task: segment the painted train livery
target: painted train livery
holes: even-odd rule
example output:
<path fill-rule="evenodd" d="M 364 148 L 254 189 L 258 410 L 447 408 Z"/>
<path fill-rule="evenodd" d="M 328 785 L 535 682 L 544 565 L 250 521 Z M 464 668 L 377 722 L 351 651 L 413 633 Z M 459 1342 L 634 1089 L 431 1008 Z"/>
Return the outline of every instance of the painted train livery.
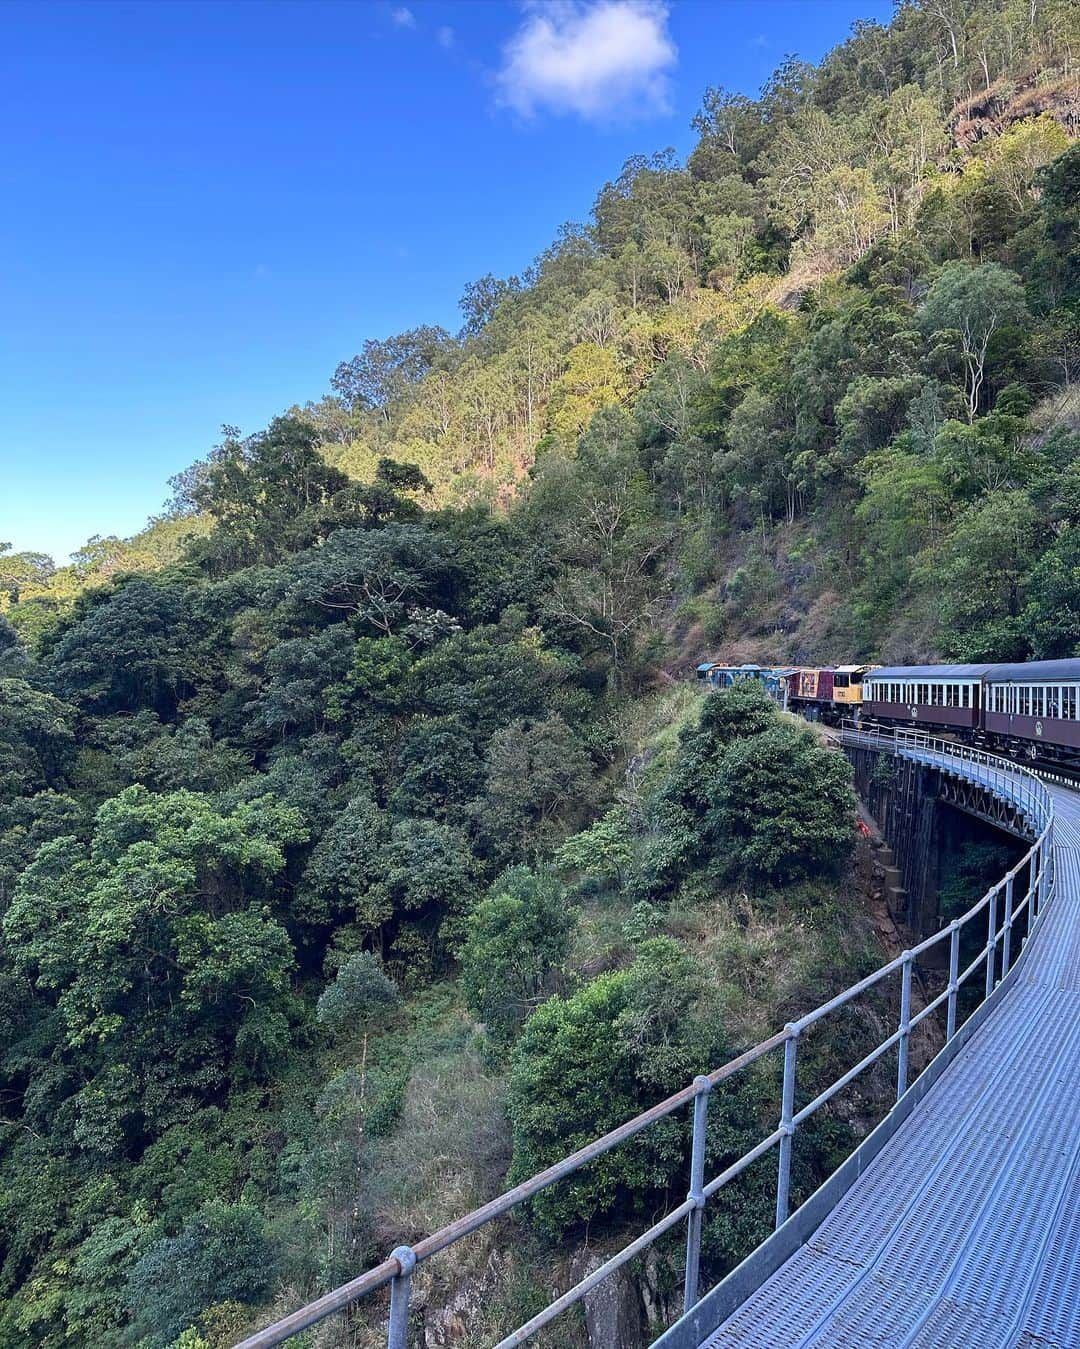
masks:
<path fill-rule="evenodd" d="M 851 718 L 862 724 L 919 727 L 990 748 L 1080 766 L 1080 658 L 1012 664 L 970 664 L 881 667 L 870 665 L 853 665 L 824 668 L 770 668 L 753 665 L 727 666 L 710 661 L 697 666 L 698 677 L 715 687 L 725 687 L 747 678 L 760 680 L 784 708 L 832 725 Z"/>

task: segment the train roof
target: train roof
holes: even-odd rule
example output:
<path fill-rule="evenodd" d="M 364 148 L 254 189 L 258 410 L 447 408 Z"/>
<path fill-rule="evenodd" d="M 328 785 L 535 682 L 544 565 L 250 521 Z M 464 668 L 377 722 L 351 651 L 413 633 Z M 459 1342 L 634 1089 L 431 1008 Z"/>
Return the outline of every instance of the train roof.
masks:
<path fill-rule="evenodd" d="M 986 681 L 992 683 L 1005 682 L 1040 681 L 1053 682 L 1080 681 L 1080 659 L 1071 658 L 1010 664 L 1000 664 L 989 667 Z"/>
<path fill-rule="evenodd" d="M 991 670 L 1022 667 L 1011 667 L 980 664 L 937 664 L 905 667 L 884 667 L 871 671 L 867 677 L 876 681 L 881 680 L 906 681 L 916 679 L 982 680 Z"/>
<path fill-rule="evenodd" d="M 904 667 L 885 667 L 871 671 L 868 679 L 906 681 L 920 679 L 984 680 L 989 683 L 1033 681 L 1057 682 L 1080 681 L 1080 658 L 1013 663 L 932 665 Z"/>

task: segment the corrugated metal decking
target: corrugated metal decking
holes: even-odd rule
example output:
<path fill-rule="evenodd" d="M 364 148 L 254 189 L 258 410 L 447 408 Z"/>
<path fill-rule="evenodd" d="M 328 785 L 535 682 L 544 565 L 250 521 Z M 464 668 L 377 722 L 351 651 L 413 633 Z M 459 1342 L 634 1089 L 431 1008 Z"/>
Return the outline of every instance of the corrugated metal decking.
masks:
<path fill-rule="evenodd" d="M 1056 893 L 1028 955 L 1021 981 L 966 1045 L 898 1133 L 801 1249 L 704 1341 L 702 1349 L 750 1348 L 921 1349 L 1078 1349 L 1080 1345 L 1080 793 L 1051 785 L 1055 803 Z"/>

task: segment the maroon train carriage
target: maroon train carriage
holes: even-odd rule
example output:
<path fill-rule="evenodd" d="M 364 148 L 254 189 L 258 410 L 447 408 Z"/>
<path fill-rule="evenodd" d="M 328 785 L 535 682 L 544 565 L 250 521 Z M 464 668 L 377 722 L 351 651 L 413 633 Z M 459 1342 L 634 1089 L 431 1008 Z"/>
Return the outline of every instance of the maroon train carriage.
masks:
<path fill-rule="evenodd" d="M 999 664 L 988 667 L 984 680 L 984 728 L 988 737 L 997 745 L 1026 753 L 1031 757 L 1042 757 L 1067 761 L 1080 761 L 1080 659 L 1063 659 L 1015 664 Z"/>
<path fill-rule="evenodd" d="M 937 730 L 973 732 L 980 728 L 983 681 L 989 670 L 1004 667 L 965 664 L 878 668 L 863 677 L 862 721 L 878 721 Z"/>

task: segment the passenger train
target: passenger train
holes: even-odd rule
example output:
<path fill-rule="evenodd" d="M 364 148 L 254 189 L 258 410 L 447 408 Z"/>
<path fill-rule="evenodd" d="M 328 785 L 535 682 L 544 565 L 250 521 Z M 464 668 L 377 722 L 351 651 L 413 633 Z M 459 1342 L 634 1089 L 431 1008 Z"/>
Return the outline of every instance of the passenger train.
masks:
<path fill-rule="evenodd" d="M 784 708 L 832 725 L 851 718 L 860 724 L 916 727 L 1003 752 L 1080 766 L 1080 658 L 1011 664 L 972 664 L 881 667 L 870 665 L 852 665 L 823 668 L 772 668 L 753 665 L 729 666 L 707 661 L 697 667 L 698 678 L 715 687 L 726 687 L 742 679 L 758 679 Z"/>

